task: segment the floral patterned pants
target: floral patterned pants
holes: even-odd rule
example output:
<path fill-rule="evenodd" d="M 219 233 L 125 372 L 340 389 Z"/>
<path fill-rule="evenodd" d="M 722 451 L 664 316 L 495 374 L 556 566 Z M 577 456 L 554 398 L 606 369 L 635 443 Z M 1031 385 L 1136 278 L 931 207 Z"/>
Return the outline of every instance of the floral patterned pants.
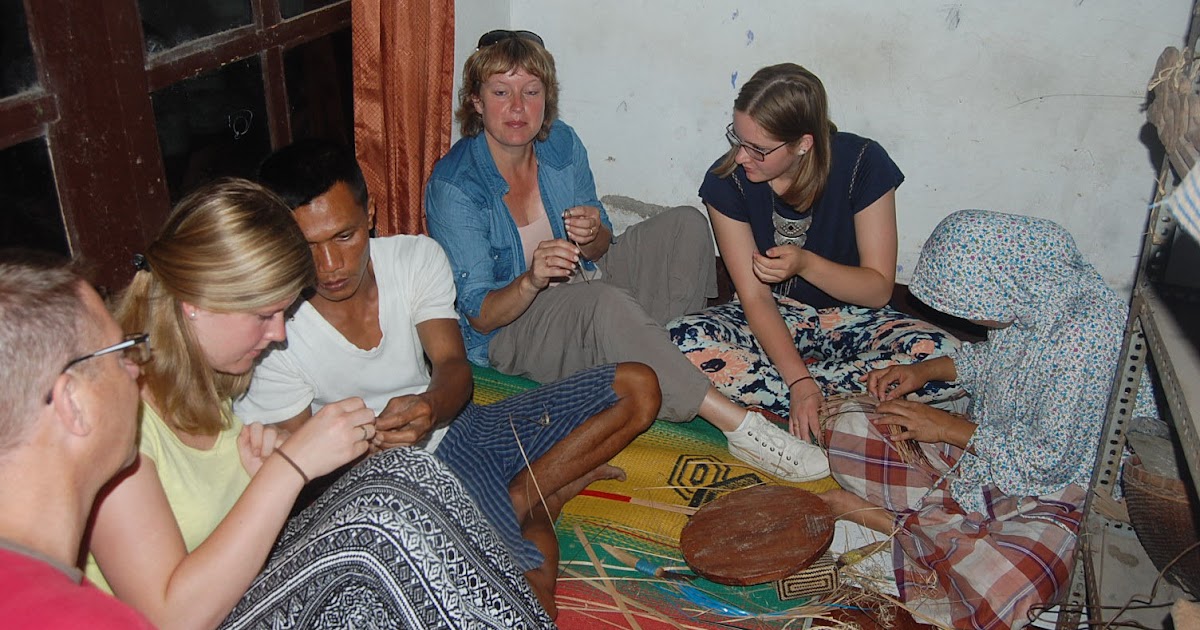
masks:
<path fill-rule="evenodd" d="M 872 370 L 899 363 L 906 364 L 943 355 L 959 346 L 955 337 L 931 324 L 908 316 L 888 306 L 880 309 L 851 306 L 817 309 L 777 295 L 779 309 L 810 372 L 827 395 L 865 392 L 865 385 L 860 379 Z M 742 305 L 735 301 L 676 318 L 667 324 L 671 339 L 692 363 L 708 376 L 718 391 L 744 406 L 762 407 L 784 418 L 790 416 L 789 395 L 786 384 L 750 330 Z M 909 397 L 924 403 L 937 403 L 961 398 L 966 393 L 956 384 L 932 382 Z"/>

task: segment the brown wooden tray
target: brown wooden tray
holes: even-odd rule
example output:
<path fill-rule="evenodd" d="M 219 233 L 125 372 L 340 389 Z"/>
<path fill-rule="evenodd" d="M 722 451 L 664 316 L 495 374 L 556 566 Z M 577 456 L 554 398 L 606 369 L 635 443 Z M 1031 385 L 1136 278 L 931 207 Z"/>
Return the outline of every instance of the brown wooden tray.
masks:
<path fill-rule="evenodd" d="M 824 502 L 813 493 L 795 487 L 776 485 L 762 485 L 730 493 L 704 506 L 690 519 L 681 532 L 680 547 L 685 560 L 694 572 L 713 582 L 731 585 L 753 585 L 781 579 L 805 569 L 822 555 L 832 542 L 834 519 Z"/>

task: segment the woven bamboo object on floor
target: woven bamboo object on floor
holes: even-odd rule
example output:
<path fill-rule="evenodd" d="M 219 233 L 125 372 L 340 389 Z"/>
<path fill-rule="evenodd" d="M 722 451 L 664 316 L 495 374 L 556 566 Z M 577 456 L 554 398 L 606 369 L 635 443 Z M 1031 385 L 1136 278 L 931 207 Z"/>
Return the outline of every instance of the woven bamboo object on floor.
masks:
<path fill-rule="evenodd" d="M 1178 558 L 1168 571 L 1167 576 L 1194 596 L 1200 596 L 1200 551 L 1196 507 L 1189 498 L 1187 488 L 1183 481 L 1152 472 L 1143 465 L 1139 456 L 1129 459 L 1123 474 L 1123 484 L 1130 519 L 1138 538 L 1149 557 L 1160 571 Z M 1178 556 L 1190 547 L 1189 551 L 1181 557 Z"/>

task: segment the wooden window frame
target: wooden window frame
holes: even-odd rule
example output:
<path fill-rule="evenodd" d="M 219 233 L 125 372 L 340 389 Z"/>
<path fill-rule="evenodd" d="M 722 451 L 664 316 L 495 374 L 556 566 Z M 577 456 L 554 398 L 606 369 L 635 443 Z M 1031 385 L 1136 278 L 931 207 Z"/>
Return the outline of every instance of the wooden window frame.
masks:
<path fill-rule="evenodd" d="M 283 21 L 278 0 L 251 0 L 252 23 L 200 38 L 158 53 L 146 54 L 137 0 L 25 0 L 24 5 L 40 84 L 36 88 L 0 100 L 0 149 L 44 136 L 52 163 L 58 197 L 71 252 L 91 262 L 101 287 L 120 288 L 132 277 L 131 257 L 151 239 L 169 212 L 170 200 L 151 98 L 152 92 L 255 55 L 259 56 L 272 148 L 291 143 L 292 133 L 284 64 L 285 50 L 350 27 L 351 0 L 344 0 Z"/>

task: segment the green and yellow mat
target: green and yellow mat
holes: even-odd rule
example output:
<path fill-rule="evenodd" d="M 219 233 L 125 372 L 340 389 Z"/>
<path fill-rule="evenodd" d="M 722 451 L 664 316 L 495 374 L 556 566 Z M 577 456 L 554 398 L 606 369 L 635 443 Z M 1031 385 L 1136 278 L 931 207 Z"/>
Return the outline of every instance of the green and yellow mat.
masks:
<path fill-rule="evenodd" d="M 679 550 L 679 535 L 688 518 L 687 513 L 728 492 L 762 484 L 787 484 L 818 493 L 837 487 L 831 478 L 800 484 L 786 482 L 748 466 L 728 454 L 725 437 L 707 422 L 698 420 L 680 424 L 658 421 L 610 462 L 626 471 L 627 481 L 598 481 L 566 505 L 556 528 L 560 545 L 560 575 L 557 592 L 560 628 L 798 628 L 804 625 L 811 586 L 792 579 L 749 587 L 724 586 L 696 577 L 688 569 Z M 474 369 L 476 404 L 492 403 L 537 385 L 529 380 L 504 375 L 491 369 Z"/>

